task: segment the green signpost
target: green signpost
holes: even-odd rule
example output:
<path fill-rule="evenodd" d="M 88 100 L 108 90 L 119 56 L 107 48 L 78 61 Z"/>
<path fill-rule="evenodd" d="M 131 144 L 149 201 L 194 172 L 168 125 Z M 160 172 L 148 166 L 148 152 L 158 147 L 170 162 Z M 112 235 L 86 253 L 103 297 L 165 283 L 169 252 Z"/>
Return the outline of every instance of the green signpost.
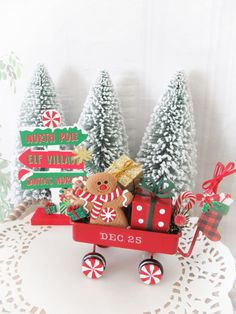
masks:
<path fill-rule="evenodd" d="M 20 176 L 21 188 L 24 189 L 59 188 L 61 187 L 66 188 L 72 187 L 72 179 L 79 176 L 86 176 L 83 163 L 78 164 L 78 160 L 74 160 L 74 151 L 46 151 L 48 150 L 40 151 L 33 151 L 30 149 L 26 149 L 19 158 L 19 161 L 31 169 L 21 169 L 19 173 L 23 172 L 22 170 L 30 172 L 26 179 Z M 81 129 L 78 129 L 76 125 L 72 127 L 60 127 L 52 129 L 50 128 L 37 128 L 30 130 L 24 130 L 20 131 L 21 142 L 23 147 L 66 145 L 72 145 L 77 146 L 87 138 L 87 134 L 84 134 Z M 54 171 L 33 171 L 32 168 L 41 168 L 50 167 L 50 164 L 52 168 L 63 169 L 63 171 L 56 172 Z M 71 171 L 67 171 L 64 169 L 70 169 L 74 169 Z"/>

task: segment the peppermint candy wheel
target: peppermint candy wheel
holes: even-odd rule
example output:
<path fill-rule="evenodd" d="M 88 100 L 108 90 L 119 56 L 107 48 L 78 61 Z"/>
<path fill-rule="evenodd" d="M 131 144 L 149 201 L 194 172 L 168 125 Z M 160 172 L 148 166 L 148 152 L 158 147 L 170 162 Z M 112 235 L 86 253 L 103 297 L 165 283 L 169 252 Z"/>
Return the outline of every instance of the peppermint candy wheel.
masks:
<path fill-rule="evenodd" d="M 175 207 L 177 211 L 183 206 L 185 210 L 190 210 L 196 202 L 196 196 L 191 192 L 188 191 L 180 193 L 176 201 L 175 206 Z"/>
<path fill-rule="evenodd" d="M 116 217 L 116 211 L 114 209 L 110 208 L 107 208 L 103 209 L 100 215 L 101 219 L 105 222 L 108 222 L 109 223 L 114 221 Z"/>
<path fill-rule="evenodd" d="M 179 227 L 183 227 L 188 223 L 189 217 L 181 213 L 177 214 L 174 218 L 174 223 Z"/>
<path fill-rule="evenodd" d="M 157 260 L 153 259 L 149 259 L 142 261 L 139 266 L 139 275 L 141 280 L 146 284 L 150 285 L 157 284 L 161 281 L 163 274 L 163 268 L 162 266 Z"/>
<path fill-rule="evenodd" d="M 60 125 L 61 121 L 61 117 L 58 111 L 54 110 L 48 110 L 43 113 L 42 118 L 43 125 L 46 127 L 53 128 L 51 129 L 58 127 Z"/>
<path fill-rule="evenodd" d="M 106 262 L 104 258 L 101 254 L 97 253 L 90 253 L 86 255 L 85 255 L 83 259 L 82 266 L 82 270 L 83 274 L 89 278 L 94 279 L 100 278 L 103 274 L 104 270 L 105 270 Z"/>

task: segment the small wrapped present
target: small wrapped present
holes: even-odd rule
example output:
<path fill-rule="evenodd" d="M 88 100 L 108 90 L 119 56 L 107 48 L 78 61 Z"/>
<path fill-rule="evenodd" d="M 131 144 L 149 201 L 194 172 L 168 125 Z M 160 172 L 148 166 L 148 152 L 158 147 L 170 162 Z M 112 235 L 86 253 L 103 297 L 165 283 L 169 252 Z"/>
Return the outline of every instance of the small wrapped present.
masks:
<path fill-rule="evenodd" d="M 46 204 L 45 202 L 44 209 L 47 215 L 48 214 L 53 214 L 57 213 L 57 209 L 55 204 L 51 202 L 47 202 Z"/>
<path fill-rule="evenodd" d="M 112 163 L 110 167 L 105 170 L 105 172 L 108 172 L 115 176 L 117 179 L 122 188 L 127 189 L 131 191 L 138 185 L 139 181 L 143 175 L 143 172 L 141 164 L 135 162 L 125 155 L 122 155 L 122 156 Z"/>
<path fill-rule="evenodd" d="M 64 201 L 59 203 L 60 209 L 60 214 L 65 214 L 67 209 L 70 205 L 70 202 L 68 200 L 64 200 Z"/>
<path fill-rule="evenodd" d="M 66 198 L 64 189 L 61 189 L 59 192 L 59 196 L 60 200 L 59 207 L 60 214 L 66 214 L 66 211 L 67 209 L 70 205 L 69 199 L 68 201 Z"/>
<path fill-rule="evenodd" d="M 133 200 L 132 204 L 131 223 L 131 227 L 136 229 L 140 229 L 152 231 L 164 232 L 168 232 L 170 227 L 171 218 L 173 210 L 172 209 L 172 193 L 170 192 L 174 186 L 170 181 L 167 188 L 161 190 L 160 188 L 163 184 L 163 180 L 162 182 L 159 181 L 152 190 L 139 190 Z"/>
<path fill-rule="evenodd" d="M 172 213 L 172 200 L 169 198 L 163 199 L 156 197 L 152 197 L 151 194 L 137 194 L 134 198 L 132 203 L 131 224 L 131 228 L 153 231 L 167 232 L 169 230 L 171 217 Z"/>
<path fill-rule="evenodd" d="M 66 213 L 72 220 L 73 221 L 78 221 L 82 219 L 87 217 L 88 216 L 86 211 L 85 211 L 83 207 L 79 206 L 80 207 L 74 206 L 69 206 L 67 209 Z"/>

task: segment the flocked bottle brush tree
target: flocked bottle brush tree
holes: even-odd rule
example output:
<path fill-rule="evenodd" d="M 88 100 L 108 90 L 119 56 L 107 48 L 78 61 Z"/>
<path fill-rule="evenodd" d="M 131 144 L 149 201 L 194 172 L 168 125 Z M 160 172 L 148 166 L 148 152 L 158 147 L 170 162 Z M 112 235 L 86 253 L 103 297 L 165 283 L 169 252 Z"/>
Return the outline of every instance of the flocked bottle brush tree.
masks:
<path fill-rule="evenodd" d="M 91 151 L 93 158 L 93 162 L 96 168 L 102 171 L 104 170 L 115 160 L 122 154 L 128 154 L 128 143 L 126 131 L 122 115 L 118 98 L 116 94 L 110 77 L 108 72 L 103 70 L 99 72 L 96 80 L 91 88 L 78 122 L 81 127 L 89 134 L 86 143 L 87 148 Z"/>
<path fill-rule="evenodd" d="M 194 184 L 194 177 L 196 173 L 196 154 L 195 127 L 192 102 L 184 73 L 182 71 L 178 71 L 171 80 L 159 103 L 154 109 L 144 135 L 140 149 L 137 156 L 137 160 L 143 165 L 144 173 L 146 179 L 151 185 L 152 180 L 157 181 L 165 177 L 174 182 L 175 186 L 176 192 L 191 190 Z"/>
<path fill-rule="evenodd" d="M 42 116 L 46 110 L 53 109 L 57 110 L 61 116 L 61 125 L 65 125 L 64 118 L 61 105 L 58 101 L 54 85 L 45 66 L 42 64 L 38 64 L 31 81 L 25 98 L 20 108 L 19 116 L 18 121 L 18 128 L 39 127 L 43 127 Z M 22 166 L 18 160 L 18 156 L 22 153 L 23 150 L 21 144 L 20 137 L 18 134 L 16 141 L 16 153 L 14 158 L 14 162 L 12 172 L 12 193 L 13 191 L 15 205 L 17 205 L 20 201 L 25 200 L 33 200 L 37 201 L 46 198 L 50 198 L 50 191 L 47 189 L 43 189 L 27 190 L 25 191 L 21 190 L 18 178 L 18 173 Z M 40 150 L 45 149 L 42 147 L 35 147 L 34 149 Z"/>

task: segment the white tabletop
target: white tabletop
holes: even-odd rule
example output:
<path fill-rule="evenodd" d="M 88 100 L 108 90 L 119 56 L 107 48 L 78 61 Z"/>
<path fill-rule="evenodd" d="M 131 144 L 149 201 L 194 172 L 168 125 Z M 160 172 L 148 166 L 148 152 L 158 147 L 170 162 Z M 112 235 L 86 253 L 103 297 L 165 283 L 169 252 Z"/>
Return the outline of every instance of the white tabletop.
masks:
<path fill-rule="evenodd" d="M 228 314 L 233 313 L 232 306 L 228 293 L 232 286 L 235 276 L 234 260 L 228 248 L 220 242 L 213 243 L 200 235 L 191 258 L 184 258 L 179 255 L 166 255 L 162 254 L 155 256 L 162 264 L 164 268 L 164 277 L 160 284 L 155 286 L 147 286 L 140 281 L 138 274 L 138 265 L 147 255 L 141 252 L 114 248 L 98 249 L 105 257 L 108 264 L 103 277 L 97 280 L 92 280 L 84 276 L 81 272 L 81 261 L 84 255 L 92 250 L 92 245 L 79 243 L 72 241 L 71 227 L 67 226 L 42 227 L 31 226 L 27 217 L 24 221 L 14 221 L 0 226 L 0 313 L 6 313 L 17 314 L 22 312 L 40 314 L 82 314 L 99 313 L 106 314 L 171 313 L 208 313 L 223 313 Z M 181 240 L 183 246 L 189 246 L 195 220 L 192 217 L 190 225 Z"/>

